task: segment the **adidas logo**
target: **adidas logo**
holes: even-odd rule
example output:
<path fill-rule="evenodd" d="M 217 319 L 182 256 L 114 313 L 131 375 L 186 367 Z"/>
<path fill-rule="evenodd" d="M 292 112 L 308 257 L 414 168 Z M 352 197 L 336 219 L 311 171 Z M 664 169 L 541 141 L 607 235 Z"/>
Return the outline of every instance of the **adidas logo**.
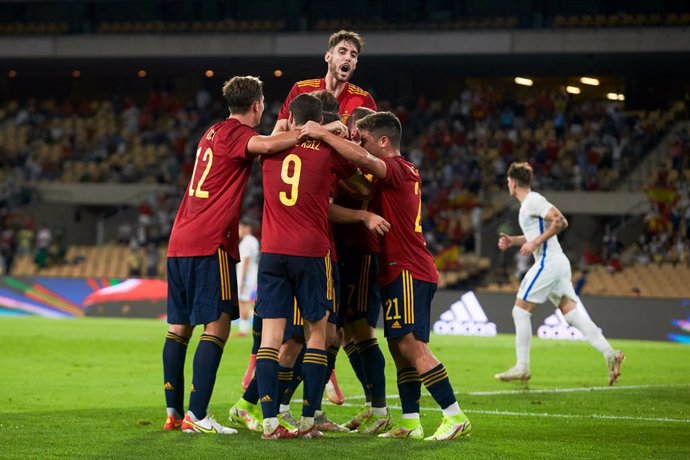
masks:
<path fill-rule="evenodd" d="M 164 389 L 167 390 L 174 390 L 174 387 L 172 386 L 170 382 L 166 382 L 164 386 Z"/>
<path fill-rule="evenodd" d="M 399 321 L 396 320 L 391 326 L 392 329 L 401 329 L 401 325 L 400 325 Z"/>
<path fill-rule="evenodd" d="M 195 389 L 194 384 L 191 384 L 190 388 L 191 392 L 195 392 Z"/>
<path fill-rule="evenodd" d="M 460 300 L 452 304 L 449 310 L 441 314 L 439 320 L 434 323 L 433 327 L 433 331 L 438 334 L 472 336 L 496 336 L 497 332 L 495 323 L 489 321 L 475 294 L 471 290 L 461 296 Z"/>
<path fill-rule="evenodd" d="M 310 406 L 308 405 L 310 405 L 308 400 L 306 399 L 304 399 L 303 402 L 303 406 L 308 407 Z"/>
<path fill-rule="evenodd" d="M 573 340 L 585 340 L 585 338 L 581 331 L 567 323 L 560 309 L 556 308 L 553 314 L 544 319 L 544 323 L 537 329 L 537 337 L 544 339 Z M 582 304 L 578 298 L 577 307 L 583 314 L 589 318 L 589 316 L 583 304 Z"/>
<path fill-rule="evenodd" d="M 272 402 L 272 398 L 268 395 L 264 395 L 260 400 L 262 402 Z"/>

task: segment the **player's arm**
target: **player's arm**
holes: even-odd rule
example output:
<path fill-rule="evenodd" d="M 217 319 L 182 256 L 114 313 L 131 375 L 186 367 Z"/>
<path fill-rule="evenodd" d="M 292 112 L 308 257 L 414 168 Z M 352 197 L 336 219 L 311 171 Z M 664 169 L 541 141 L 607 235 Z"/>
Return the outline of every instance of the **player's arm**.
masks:
<path fill-rule="evenodd" d="M 304 136 L 323 141 L 328 144 L 343 157 L 359 167 L 368 171 L 376 177 L 381 179 L 385 178 L 387 171 L 387 166 L 382 160 L 372 155 L 360 146 L 349 141 L 341 138 L 331 133 L 316 123 L 312 122 L 307 122 L 302 128 L 302 133 Z"/>
<path fill-rule="evenodd" d="M 348 189 L 353 191 L 358 199 L 364 200 L 369 199 L 373 196 L 373 185 L 358 169 L 355 174 L 350 177 L 342 180 Z"/>
<path fill-rule="evenodd" d="M 382 217 L 369 211 L 346 208 L 330 202 L 328 211 L 329 219 L 332 223 L 341 224 L 360 223 L 364 224 L 367 229 L 382 236 L 390 230 L 390 224 Z"/>
<path fill-rule="evenodd" d="M 272 132 L 272 135 L 288 131 L 289 128 L 288 119 L 277 119 L 276 123 Z"/>
<path fill-rule="evenodd" d="M 522 235 L 516 236 L 511 236 L 504 233 L 500 233 L 499 237 L 498 246 L 500 250 L 504 251 L 512 246 L 522 246 L 526 242 L 526 238 Z"/>
<path fill-rule="evenodd" d="M 544 231 L 540 236 L 531 241 L 524 243 L 519 251 L 524 255 L 529 255 L 538 247 L 568 227 L 568 222 L 559 209 L 554 206 L 552 206 L 543 218 L 550 223 L 549 228 Z"/>
<path fill-rule="evenodd" d="M 301 138 L 300 130 L 290 130 L 292 131 L 283 132 L 273 135 L 267 136 L 259 135 L 251 137 L 247 145 L 247 152 L 253 155 L 268 155 L 277 153 L 283 151 L 296 145 Z"/>

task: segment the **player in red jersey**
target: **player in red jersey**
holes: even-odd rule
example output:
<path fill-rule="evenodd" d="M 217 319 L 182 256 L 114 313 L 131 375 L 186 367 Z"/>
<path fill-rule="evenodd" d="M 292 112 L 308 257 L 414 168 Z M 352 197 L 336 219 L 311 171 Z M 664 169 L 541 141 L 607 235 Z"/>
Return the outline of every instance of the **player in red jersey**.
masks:
<path fill-rule="evenodd" d="M 263 84 L 258 78 L 248 76 L 231 78 L 223 85 L 223 95 L 231 113 L 227 119 L 212 126 L 205 132 L 198 145 L 194 170 L 176 217 L 169 240 L 167 265 L 168 281 L 168 317 L 169 327 L 163 351 L 165 392 L 168 416 L 164 428 L 169 429 L 181 428 L 187 432 L 231 434 L 237 432 L 219 424 L 206 412 L 213 388 L 217 370 L 229 332 L 231 320 L 238 318 L 237 289 L 235 263 L 239 261 L 238 244 L 238 224 L 243 193 L 249 176 L 253 159 L 257 155 L 275 153 L 296 145 L 300 131 L 294 130 L 274 136 L 259 136 L 254 129 L 259 123 L 264 109 Z M 184 391 L 184 364 L 188 342 L 194 327 L 201 324 L 205 326 L 194 359 L 194 375 L 188 411 L 183 421 Z"/>
<path fill-rule="evenodd" d="M 384 307 L 384 324 L 390 350 L 398 371 L 398 387 L 404 415 L 399 423 L 381 437 L 423 438 L 423 430 L 419 418 L 419 400 L 422 382 L 443 411 L 443 421 L 434 434 L 426 440 L 448 440 L 469 434 L 472 425 L 459 407 L 445 368 L 429 349 L 430 309 L 438 278 L 433 257 L 426 247 L 421 226 L 421 177 L 416 167 L 400 155 L 401 125 L 396 116 L 388 111 L 369 115 L 358 121 L 356 125 L 361 137 L 361 147 L 330 134 L 318 124 L 308 123 L 302 128 L 303 135 L 326 142 L 347 159 L 378 178 L 374 200 L 383 217 L 390 222 L 391 230 L 381 241 L 380 277 Z"/>
<path fill-rule="evenodd" d="M 315 402 L 322 397 L 327 361 L 325 348 L 328 311 L 333 308 L 328 211 L 331 173 L 335 173 L 358 191 L 367 193 L 369 188 L 363 176 L 351 165 L 318 140 L 306 140 L 295 147 L 264 160 L 262 165 L 264 181 L 264 206 L 262 236 L 262 256 L 260 261 L 256 313 L 263 318 L 262 338 L 256 361 L 256 375 L 264 420 L 263 425 L 263 438 L 291 437 L 279 423 L 277 412 L 279 360 L 278 351 L 283 341 L 286 319 L 292 315 L 295 297 L 303 318 L 307 345 L 303 360 L 304 400 L 298 435 L 309 438 L 322 436 L 314 424 Z M 289 127 L 295 128 L 310 120 L 320 122 L 322 118 L 322 104 L 316 97 L 305 94 L 297 97 L 290 104 Z"/>
<path fill-rule="evenodd" d="M 349 82 L 357 66 L 359 56 L 364 46 L 364 42 L 360 35 L 354 32 L 342 30 L 330 35 L 328 49 L 324 57 L 329 69 L 324 78 L 299 81 L 294 84 L 284 102 L 279 113 L 277 121 L 273 131 L 275 133 L 288 130 L 289 103 L 297 96 L 301 94 L 325 90 L 334 95 L 341 106 L 339 112 L 342 122 L 346 123 L 352 111 L 358 107 L 366 107 L 376 111 L 377 107 L 373 98 L 368 92 Z"/>

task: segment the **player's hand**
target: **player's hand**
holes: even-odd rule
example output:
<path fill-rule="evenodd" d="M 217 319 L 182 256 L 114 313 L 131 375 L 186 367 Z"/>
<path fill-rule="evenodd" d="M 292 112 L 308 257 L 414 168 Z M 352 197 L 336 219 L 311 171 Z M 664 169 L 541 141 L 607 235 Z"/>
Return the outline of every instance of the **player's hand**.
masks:
<path fill-rule="evenodd" d="M 326 129 L 332 133 L 340 137 L 347 139 L 349 138 L 349 131 L 346 125 L 341 122 L 337 120 L 322 126 Z"/>
<path fill-rule="evenodd" d="M 538 245 L 535 240 L 527 242 L 526 242 L 521 246 L 520 253 L 524 256 L 528 256 L 532 254 L 536 249 Z"/>
<path fill-rule="evenodd" d="M 499 239 L 498 242 L 498 246 L 501 251 L 505 251 L 507 249 L 512 246 L 513 242 L 512 241 L 512 237 L 504 233 L 500 233 Z"/>
<path fill-rule="evenodd" d="M 365 213 L 364 218 L 364 223 L 367 229 L 381 236 L 385 235 L 390 229 L 390 223 L 380 216 L 376 214 L 366 211 L 362 211 Z"/>
<path fill-rule="evenodd" d="M 302 126 L 300 134 L 300 138 L 309 138 L 317 140 L 322 140 L 323 136 L 328 131 L 324 127 L 317 123 L 313 121 L 309 121 Z"/>

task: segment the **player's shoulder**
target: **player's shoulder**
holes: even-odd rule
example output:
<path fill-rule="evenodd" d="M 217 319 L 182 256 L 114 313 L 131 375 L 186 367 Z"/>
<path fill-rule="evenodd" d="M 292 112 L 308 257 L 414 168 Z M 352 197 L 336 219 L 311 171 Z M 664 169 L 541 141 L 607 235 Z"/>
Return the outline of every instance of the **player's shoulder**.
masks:
<path fill-rule="evenodd" d="M 321 79 L 310 79 L 306 80 L 297 81 L 294 86 L 305 92 L 320 88 L 321 84 Z"/>
<path fill-rule="evenodd" d="M 420 178 L 420 174 L 418 168 L 414 164 L 407 160 L 401 155 L 397 155 L 392 157 L 384 158 L 384 161 L 390 165 L 394 165 L 402 170 L 406 173 L 416 178 Z"/>
<path fill-rule="evenodd" d="M 370 93 L 360 87 L 351 83 L 349 83 L 347 89 L 348 94 L 353 95 L 357 95 L 365 97 L 370 97 Z"/>

